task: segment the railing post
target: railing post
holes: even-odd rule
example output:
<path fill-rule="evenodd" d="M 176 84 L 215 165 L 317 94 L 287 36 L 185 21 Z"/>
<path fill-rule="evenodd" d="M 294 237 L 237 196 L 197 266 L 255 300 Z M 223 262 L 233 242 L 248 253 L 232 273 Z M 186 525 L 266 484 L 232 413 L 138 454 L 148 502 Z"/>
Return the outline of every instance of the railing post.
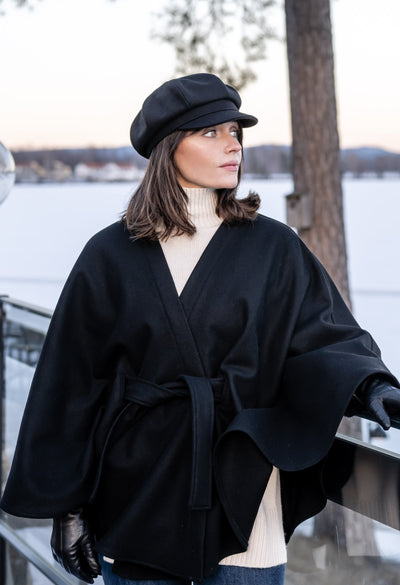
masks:
<path fill-rule="evenodd" d="M 5 428 L 3 416 L 4 416 L 5 388 L 5 361 L 4 338 L 4 327 L 5 313 L 3 301 L 0 297 L 0 493 L 3 489 L 3 470 L 5 441 Z M 6 577 L 6 544 L 4 539 L 0 537 L 0 585 L 5 585 Z"/>

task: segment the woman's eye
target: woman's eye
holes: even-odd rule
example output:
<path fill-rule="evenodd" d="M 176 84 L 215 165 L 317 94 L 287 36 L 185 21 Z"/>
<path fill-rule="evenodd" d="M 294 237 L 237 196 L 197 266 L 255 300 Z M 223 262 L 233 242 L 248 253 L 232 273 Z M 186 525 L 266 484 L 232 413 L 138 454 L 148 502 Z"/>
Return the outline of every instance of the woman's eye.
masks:
<path fill-rule="evenodd" d="M 211 129 L 208 129 L 203 132 L 203 136 L 209 137 L 213 137 L 217 135 L 218 131 L 214 128 L 209 128 Z M 229 131 L 231 135 L 238 139 L 239 135 L 239 129 L 237 128 L 233 128 L 229 130 Z"/>

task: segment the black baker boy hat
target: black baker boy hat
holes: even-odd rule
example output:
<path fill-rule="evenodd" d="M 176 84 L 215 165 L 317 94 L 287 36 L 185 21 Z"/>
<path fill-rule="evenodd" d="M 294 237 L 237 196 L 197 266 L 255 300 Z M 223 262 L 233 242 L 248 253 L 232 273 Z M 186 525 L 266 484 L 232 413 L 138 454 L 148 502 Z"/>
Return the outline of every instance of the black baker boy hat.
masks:
<path fill-rule="evenodd" d="M 249 127 L 257 124 L 258 120 L 253 116 L 240 112 L 241 100 L 238 92 L 232 87 L 223 83 L 216 75 L 205 73 L 199 73 L 167 81 L 147 97 L 131 126 L 130 133 L 131 142 L 136 151 L 147 159 L 155 145 L 169 134 L 178 129 L 185 129 L 189 130 L 205 128 L 215 124 L 220 124 L 233 120 L 237 121 L 244 127 Z"/>

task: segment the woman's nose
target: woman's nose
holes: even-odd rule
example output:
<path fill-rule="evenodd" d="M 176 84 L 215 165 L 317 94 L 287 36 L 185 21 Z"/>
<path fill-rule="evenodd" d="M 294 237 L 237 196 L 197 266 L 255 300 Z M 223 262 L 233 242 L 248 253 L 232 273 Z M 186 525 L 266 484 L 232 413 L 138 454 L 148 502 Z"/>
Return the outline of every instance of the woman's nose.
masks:
<path fill-rule="evenodd" d="M 229 135 L 229 139 L 226 147 L 228 151 L 233 152 L 237 152 L 241 150 L 242 148 L 241 144 L 240 143 L 237 138 L 231 135 Z"/>

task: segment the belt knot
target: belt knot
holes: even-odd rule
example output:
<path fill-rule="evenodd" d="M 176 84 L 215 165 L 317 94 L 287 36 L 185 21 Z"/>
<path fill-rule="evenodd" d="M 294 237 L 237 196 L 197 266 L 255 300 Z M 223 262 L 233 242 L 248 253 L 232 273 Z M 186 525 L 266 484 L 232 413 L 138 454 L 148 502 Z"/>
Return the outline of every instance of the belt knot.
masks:
<path fill-rule="evenodd" d="M 211 508 L 212 475 L 212 453 L 214 422 L 214 402 L 220 399 L 222 394 L 223 379 L 212 379 L 205 377 L 198 377 L 186 375 L 182 375 L 174 382 L 160 385 L 138 377 L 126 379 L 125 398 L 143 406 L 151 407 L 177 396 L 190 397 L 192 410 L 192 460 L 191 483 L 189 502 L 189 507 L 194 510 L 205 510 Z"/>

